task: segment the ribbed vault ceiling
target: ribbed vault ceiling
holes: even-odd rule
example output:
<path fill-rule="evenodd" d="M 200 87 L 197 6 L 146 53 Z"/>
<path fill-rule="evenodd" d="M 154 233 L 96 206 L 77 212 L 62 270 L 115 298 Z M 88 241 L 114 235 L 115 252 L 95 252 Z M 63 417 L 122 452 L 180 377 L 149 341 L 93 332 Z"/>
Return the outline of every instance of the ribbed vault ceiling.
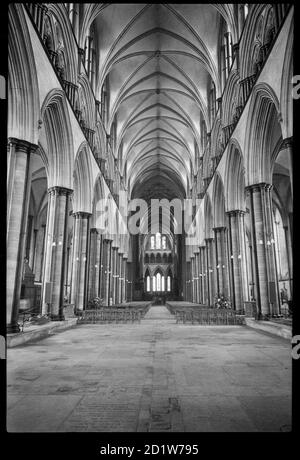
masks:
<path fill-rule="evenodd" d="M 99 96 L 106 77 L 109 74 L 109 90 L 110 98 L 107 131 L 110 132 L 113 121 L 117 119 L 117 133 L 115 155 L 120 158 L 121 174 L 127 178 L 127 185 L 132 197 L 155 198 L 187 197 L 193 176 L 196 172 L 195 151 L 201 152 L 200 125 L 200 112 L 206 121 L 209 132 L 207 92 L 211 77 L 215 83 L 218 97 L 219 89 L 217 54 L 221 15 L 230 23 L 231 5 L 189 4 L 102 4 L 98 14 L 94 11 L 94 26 L 100 51 L 98 56 L 100 76 L 97 91 Z"/>

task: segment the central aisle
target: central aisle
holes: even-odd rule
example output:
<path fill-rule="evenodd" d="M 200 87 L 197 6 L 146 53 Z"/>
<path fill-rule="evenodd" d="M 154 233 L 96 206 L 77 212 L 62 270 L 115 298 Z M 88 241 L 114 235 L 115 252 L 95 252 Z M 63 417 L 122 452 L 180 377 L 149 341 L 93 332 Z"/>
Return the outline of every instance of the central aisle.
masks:
<path fill-rule="evenodd" d="M 162 320 L 160 319 L 167 320 L 172 320 L 174 323 L 174 316 L 172 316 L 168 309 L 164 306 L 151 306 L 149 310 L 146 314 L 144 318 L 144 320 Z"/>
<path fill-rule="evenodd" d="M 205 326 L 177 324 L 164 306 L 153 306 L 142 323 L 93 325 L 81 325 L 33 344 L 7 350 L 7 407 L 8 411 L 7 428 L 9 432 L 63 432 L 68 431 L 123 432 L 246 431 L 278 431 L 291 424 L 291 384 L 290 345 L 289 341 L 263 334 L 242 326 Z"/>

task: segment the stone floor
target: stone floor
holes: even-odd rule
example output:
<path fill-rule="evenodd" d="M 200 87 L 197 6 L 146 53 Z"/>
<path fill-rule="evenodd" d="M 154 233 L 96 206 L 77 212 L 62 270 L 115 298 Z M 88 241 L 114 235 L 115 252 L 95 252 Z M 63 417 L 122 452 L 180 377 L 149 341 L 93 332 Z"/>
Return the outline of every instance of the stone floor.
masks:
<path fill-rule="evenodd" d="M 74 431 L 149 432 L 268 431 L 290 430 L 291 422 L 291 361 L 289 341 L 253 330 L 244 326 L 215 326 L 181 325 L 176 323 L 165 307 L 152 307 L 140 324 L 82 325 L 32 344 L 7 350 L 7 379 L 8 383 L 7 412 L 7 428 L 9 432 L 57 432 Z"/>

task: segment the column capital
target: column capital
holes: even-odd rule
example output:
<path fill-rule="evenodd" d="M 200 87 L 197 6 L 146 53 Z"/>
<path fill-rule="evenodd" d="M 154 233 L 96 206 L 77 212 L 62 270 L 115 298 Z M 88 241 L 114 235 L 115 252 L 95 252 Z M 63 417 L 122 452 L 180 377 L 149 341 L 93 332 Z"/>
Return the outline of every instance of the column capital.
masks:
<path fill-rule="evenodd" d="M 228 216 L 235 217 L 240 215 L 241 216 L 245 214 L 245 211 L 241 210 L 229 210 L 231 211 L 227 211 L 226 213 Z"/>
<path fill-rule="evenodd" d="M 30 142 L 23 140 L 15 138 L 10 137 L 9 139 L 8 137 L 8 146 L 13 145 L 18 152 L 29 153 L 27 154 L 33 153 L 38 149 L 38 145 L 30 143 Z"/>
<path fill-rule="evenodd" d="M 113 240 L 108 237 L 107 235 L 103 237 L 103 243 L 109 244 L 113 244 L 112 243 Z"/>
<path fill-rule="evenodd" d="M 90 229 L 90 232 L 94 234 L 98 234 L 98 229 L 94 227 Z"/>
<path fill-rule="evenodd" d="M 219 227 L 214 227 L 213 230 L 215 233 L 221 233 L 221 232 L 226 230 L 226 227 L 225 226 L 221 226 Z"/>
<path fill-rule="evenodd" d="M 262 190 L 269 190 L 272 185 L 264 182 L 261 183 L 253 184 L 246 187 L 245 188 L 246 191 L 249 192 L 259 192 Z"/>
<path fill-rule="evenodd" d="M 214 239 L 215 238 L 205 238 L 205 242 L 207 243 L 211 243 Z"/>
<path fill-rule="evenodd" d="M 293 136 L 283 139 L 280 147 L 280 150 L 283 150 L 287 148 L 292 148 L 293 146 Z"/>
<path fill-rule="evenodd" d="M 51 195 L 64 195 L 68 196 L 72 194 L 73 192 L 73 190 L 65 187 L 59 186 L 53 186 L 48 189 L 48 193 Z"/>
<path fill-rule="evenodd" d="M 72 214 L 75 219 L 87 219 L 91 217 L 92 215 L 91 213 L 80 211 L 76 212 L 75 212 Z"/>

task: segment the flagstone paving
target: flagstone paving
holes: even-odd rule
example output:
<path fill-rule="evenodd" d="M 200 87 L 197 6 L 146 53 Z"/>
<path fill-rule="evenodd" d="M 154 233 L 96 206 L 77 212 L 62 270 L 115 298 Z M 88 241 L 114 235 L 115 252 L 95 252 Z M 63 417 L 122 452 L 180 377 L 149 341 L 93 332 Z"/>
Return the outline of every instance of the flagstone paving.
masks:
<path fill-rule="evenodd" d="M 206 326 L 177 324 L 164 306 L 151 308 L 140 324 L 81 325 L 38 342 L 7 350 L 7 428 L 9 432 L 57 432 L 80 431 L 139 432 L 278 431 L 289 430 L 291 425 L 291 357 L 289 341 L 242 326 Z"/>

